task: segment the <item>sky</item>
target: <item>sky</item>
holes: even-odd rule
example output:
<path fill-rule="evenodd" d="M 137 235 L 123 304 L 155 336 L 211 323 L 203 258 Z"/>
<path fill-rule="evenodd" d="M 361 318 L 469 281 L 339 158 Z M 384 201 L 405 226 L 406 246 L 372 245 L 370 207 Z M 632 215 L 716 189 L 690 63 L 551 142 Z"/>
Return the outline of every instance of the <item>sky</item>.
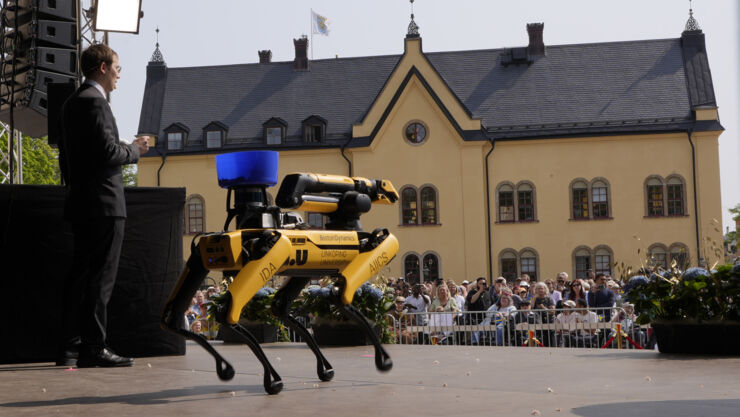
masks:
<path fill-rule="evenodd" d="M 402 54 L 411 8 L 408 0 L 349 1 L 345 0 L 284 0 L 262 1 L 227 0 L 142 0 L 143 17 L 138 34 L 110 33 L 109 44 L 119 55 L 123 71 L 116 91 L 111 94 L 111 103 L 122 138 L 130 141 L 137 132 L 146 77 L 146 66 L 155 48 L 158 26 L 160 49 L 169 68 L 250 63 L 258 62 L 258 50 L 271 49 L 273 61 L 293 61 L 294 55 L 293 40 L 304 34 L 310 37 L 310 9 L 328 18 L 329 36 L 313 35 L 313 59 Z M 688 17 L 689 0 L 623 0 L 610 2 L 593 0 L 535 0 L 503 1 L 479 0 L 415 0 L 413 8 L 425 52 L 502 48 L 528 45 L 526 23 L 544 22 L 544 41 L 546 45 L 571 44 L 680 37 Z M 740 5 L 737 0 L 695 0 L 692 4 L 695 17 L 706 36 L 707 49 L 721 122 L 725 129 L 719 140 L 722 196 L 723 230 L 735 228 L 728 209 L 740 203 Z"/>

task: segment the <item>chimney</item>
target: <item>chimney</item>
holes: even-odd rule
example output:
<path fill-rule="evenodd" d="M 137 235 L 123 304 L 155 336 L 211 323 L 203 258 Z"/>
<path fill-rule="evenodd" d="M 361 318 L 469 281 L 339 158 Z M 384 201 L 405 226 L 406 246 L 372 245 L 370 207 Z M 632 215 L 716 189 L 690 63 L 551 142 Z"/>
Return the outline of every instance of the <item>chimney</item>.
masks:
<path fill-rule="evenodd" d="M 300 39 L 294 39 L 295 53 L 295 58 L 293 64 L 293 69 L 296 71 L 309 71 L 309 61 L 307 56 L 308 40 L 307 36 L 303 35 Z"/>
<path fill-rule="evenodd" d="M 270 63 L 271 61 L 271 57 L 272 55 L 271 50 L 260 50 L 259 52 L 258 50 L 259 59 L 259 63 L 261 64 Z"/>
<path fill-rule="evenodd" d="M 528 52 L 530 56 L 545 56 L 545 46 L 543 40 L 543 35 L 544 23 L 529 23 L 526 25 L 529 38 Z"/>

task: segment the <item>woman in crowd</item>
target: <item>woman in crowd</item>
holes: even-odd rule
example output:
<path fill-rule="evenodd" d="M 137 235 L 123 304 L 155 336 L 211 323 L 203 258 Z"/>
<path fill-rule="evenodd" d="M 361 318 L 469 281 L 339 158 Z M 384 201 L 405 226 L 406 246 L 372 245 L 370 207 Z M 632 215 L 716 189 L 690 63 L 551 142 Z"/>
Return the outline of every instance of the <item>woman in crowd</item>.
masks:
<path fill-rule="evenodd" d="M 534 310 L 539 310 L 538 312 L 542 323 L 551 323 L 554 312 L 546 310 L 553 310 L 555 306 L 553 301 L 550 297 L 547 285 L 543 282 L 537 282 L 534 287 L 534 293 L 532 303 Z M 554 331 L 544 331 L 542 343 L 546 346 L 550 346 L 554 345 Z"/>
<path fill-rule="evenodd" d="M 459 294 L 458 288 L 456 284 L 453 280 L 447 280 L 447 285 L 452 299 L 454 299 L 457 304 L 459 311 L 464 311 L 465 298 Z"/>
<path fill-rule="evenodd" d="M 573 309 L 576 307 L 576 303 L 572 300 L 567 300 L 563 302 L 563 311 L 556 317 L 554 322 L 563 326 L 564 327 L 556 330 L 557 347 L 570 346 L 571 344 L 571 332 L 575 331 L 577 321 L 579 316 L 573 313 Z"/>
<path fill-rule="evenodd" d="M 569 293 L 568 291 L 567 299 L 575 302 L 579 299 L 587 299 L 585 291 L 583 287 L 583 280 L 579 279 L 576 279 L 571 283 Z"/>
<path fill-rule="evenodd" d="M 509 335 L 504 336 L 504 327 L 511 328 L 507 325 L 510 314 L 516 311 L 516 307 L 514 305 L 512 293 L 508 290 L 504 290 L 499 298 L 498 302 L 490 307 L 486 318 L 480 325 L 489 325 L 493 323 L 496 325 L 496 344 L 501 347 L 504 343 L 504 339 L 510 340 Z"/>
<path fill-rule="evenodd" d="M 555 282 L 551 279 L 546 279 L 545 283 L 549 291 L 550 298 L 551 298 L 554 304 L 557 304 L 559 300 L 560 301 L 562 300 L 562 296 L 561 292 L 556 289 L 555 286 Z"/>
<path fill-rule="evenodd" d="M 432 302 L 430 310 L 434 312 L 459 312 L 460 310 L 455 300 L 450 296 L 450 292 L 449 288 L 445 285 L 438 285 L 437 288 L 437 296 Z"/>

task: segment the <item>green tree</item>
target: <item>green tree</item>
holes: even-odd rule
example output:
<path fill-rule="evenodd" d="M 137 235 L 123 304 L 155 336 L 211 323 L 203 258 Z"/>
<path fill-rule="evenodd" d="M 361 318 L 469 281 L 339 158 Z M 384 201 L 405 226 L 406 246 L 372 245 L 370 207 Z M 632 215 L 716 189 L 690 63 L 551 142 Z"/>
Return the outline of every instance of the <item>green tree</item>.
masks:
<path fill-rule="evenodd" d="M 61 184 L 61 179 L 60 170 L 58 162 L 58 149 L 54 148 L 49 145 L 46 137 L 40 138 L 32 138 L 24 135 L 22 148 L 23 176 L 23 184 Z M 0 139 L 0 149 L 8 150 L 8 140 L 7 135 L 3 135 Z M 7 162 L 3 162 L 0 167 L 5 173 L 9 168 Z"/>
<path fill-rule="evenodd" d="M 739 203 L 734 207 L 729 209 L 730 213 L 734 216 L 732 218 L 733 220 L 734 221 L 739 221 L 740 219 L 740 203 Z"/>
<path fill-rule="evenodd" d="M 138 172 L 137 167 L 134 163 L 129 165 L 125 165 L 122 167 L 123 177 L 124 186 L 129 187 L 133 187 L 138 186 Z"/>

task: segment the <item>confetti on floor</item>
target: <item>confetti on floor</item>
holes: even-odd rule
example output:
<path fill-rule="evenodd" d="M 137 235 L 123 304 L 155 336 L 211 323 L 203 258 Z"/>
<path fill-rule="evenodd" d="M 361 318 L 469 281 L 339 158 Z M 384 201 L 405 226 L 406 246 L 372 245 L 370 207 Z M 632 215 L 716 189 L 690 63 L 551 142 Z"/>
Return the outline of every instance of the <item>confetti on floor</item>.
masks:
<path fill-rule="evenodd" d="M 548 393 L 552 393 L 554 392 L 552 388 L 550 387 L 548 387 L 547 390 Z"/>
<path fill-rule="evenodd" d="M 371 354 L 364 354 L 360 356 L 363 357 L 372 358 L 375 356 Z"/>
<path fill-rule="evenodd" d="M 536 416 L 540 416 L 541 414 L 539 410 L 535 409 L 533 409 L 531 413 L 532 415 Z"/>

